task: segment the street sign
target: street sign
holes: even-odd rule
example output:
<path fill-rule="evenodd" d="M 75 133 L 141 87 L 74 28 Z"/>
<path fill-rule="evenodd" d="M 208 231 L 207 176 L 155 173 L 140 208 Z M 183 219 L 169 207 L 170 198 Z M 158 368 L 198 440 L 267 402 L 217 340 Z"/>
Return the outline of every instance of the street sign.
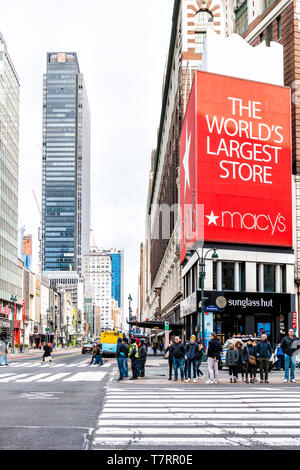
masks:
<path fill-rule="evenodd" d="M 46 332 L 50 332 L 50 328 L 46 328 L 45 330 Z"/>
<path fill-rule="evenodd" d="M 165 321 L 165 330 L 169 330 L 169 322 Z"/>
<path fill-rule="evenodd" d="M 220 310 L 218 306 L 212 305 L 208 305 L 210 306 L 205 307 L 207 311 L 218 311 Z"/>

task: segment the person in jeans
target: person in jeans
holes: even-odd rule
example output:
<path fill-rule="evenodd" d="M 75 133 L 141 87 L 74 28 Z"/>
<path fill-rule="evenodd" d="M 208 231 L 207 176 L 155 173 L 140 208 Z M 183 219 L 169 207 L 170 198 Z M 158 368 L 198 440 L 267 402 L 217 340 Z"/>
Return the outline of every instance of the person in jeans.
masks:
<path fill-rule="evenodd" d="M 175 376 L 174 381 L 178 381 L 178 368 L 180 368 L 181 377 L 181 381 L 184 381 L 184 370 L 183 363 L 185 355 L 185 347 L 184 345 L 178 336 L 176 337 L 175 338 L 175 342 L 173 345 L 173 360 L 174 374 Z"/>
<path fill-rule="evenodd" d="M 123 347 L 122 349 L 124 353 L 124 366 L 125 378 L 128 378 L 128 360 L 129 352 L 128 339 L 127 337 L 123 335 L 123 338 L 122 343 Z"/>
<path fill-rule="evenodd" d="M 284 353 L 284 369 L 285 367 L 284 383 L 287 383 L 289 380 L 289 369 L 290 371 L 290 382 L 296 383 L 295 377 L 296 355 L 297 348 L 299 340 L 294 333 L 294 329 L 290 329 L 288 335 L 283 338 L 281 345 L 282 352 Z"/>
<path fill-rule="evenodd" d="M 173 361 L 173 350 L 172 345 L 173 347 L 173 342 L 174 341 L 170 340 L 169 345 L 164 351 L 165 354 L 168 359 L 169 369 L 169 379 L 167 380 L 172 380 Z"/>
<path fill-rule="evenodd" d="M 92 349 L 92 356 L 91 361 L 89 365 L 93 365 L 94 361 L 96 361 L 97 349 L 97 345 L 94 345 Z"/>
<path fill-rule="evenodd" d="M 122 338 L 119 337 L 117 341 L 116 355 L 117 363 L 119 371 L 119 377 L 118 381 L 122 381 L 123 380 L 125 375 L 124 364 L 124 353 L 122 353 Z"/>
<path fill-rule="evenodd" d="M 257 359 L 256 348 L 253 344 L 251 340 L 249 339 L 246 344 L 243 350 L 242 355 L 243 364 L 245 369 L 246 379 L 245 383 L 249 383 L 248 377 L 250 373 L 250 383 L 254 383 L 256 376 L 256 367 Z"/>
<path fill-rule="evenodd" d="M 267 335 L 263 334 L 261 338 L 261 340 L 258 344 L 256 348 L 256 351 L 258 359 L 260 371 L 260 383 L 263 383 L 265 380 L 265 383 L 269 383 L 268 379 L 269 367 L 269 360 L 272 354 L 271 344 L 267 341 Z"/>
<path fill-rule="evenodd" d="M 203 346 L 202 344 L 198 344 L 198 350 L 196 360 L 196 367 L 197 375 L 198 379 L 204 379 L 205 377 L 204 373 L 201 371 L 200 367 L 202 363 L 204 353 L 203 350 Z"/>
<path fill-rule="evenodd" d="M 190 382 L 191 380 L 191 368 L 193 365 L 193 381 L 195 382 L 197 381 L 196 376 L 197 372 L 196 363 L 196 359 L 199 351 L 198 346 L 196 342 L 196 336 L 192 335 L 190 339 L 190 341 L 187 345 L 186 349 L 187 367 L 187 373 L 188 377 L 185 382 Z"/>
<path fill-rule="evenodd" d="M 0 366 L 5 365 L 3 366 L 8 366 L 7 356 L 8 350 L 8 345 L 6 341 L 2 340 L 0 340 Z M 3 363 L 4 360 L 4 365 Z"/>
<path fill-rule="evenodd" d="M 102 352 L 101 344 L 98 342 L 96 346 L 96 359 L 95 364 L 99 364 L 99 366 L 103 365 Z"/>
<path fill-rule="evenodd" d="M 208 366 L 209 378 L 207 382 L 205 383 L 218 383 L 219 377 L 218 365 L 220 357 L 220 353 L 222 352 L 222 347 L 220 342 L 217 338 L 217 335 L 213 332 L 210 336 L 210 340 L 208 344 L 207 354 L 208 360 Z"/>
<path fill-rule="evenodd" d="M 235 384 L 237 381 L 237 368 L 239 357 L 239 353 L 238 349 L 236 349 L 234 344 L 233 343 L 229 343 L 228 348 L 226 355 L 226 365 L 228 366 L 229 370 L 230 383 L 234 382 Z"/>

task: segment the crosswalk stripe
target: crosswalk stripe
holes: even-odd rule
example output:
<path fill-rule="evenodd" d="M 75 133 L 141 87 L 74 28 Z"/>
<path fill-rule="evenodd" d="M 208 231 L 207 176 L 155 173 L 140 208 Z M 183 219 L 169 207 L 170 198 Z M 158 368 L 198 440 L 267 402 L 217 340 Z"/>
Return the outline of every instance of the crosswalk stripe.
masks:
<path fill-rule="evenodd" d="M 39 379 L 51 375 L 48 373 L 43 373 L 39 374 L 27 377 L 28 378 L 17 379 L 16 382 L 32 382 Z"/>
<path fill-rule="evenodd" d="M 102 444 L 106 450 L 109 447 L 129 445 L 136 447 L 139 445 L 146 446 L 155 445 L 160 447 L 180 445 L 180 448 L 188 447 L 188 448 L 197 446 L 201 447 L 206 446 L 213 447 L 236 447 L 245 446 L 245 448 L 259 444 L 280 447 L 294 447 L 300 445 L 300 438 L 271 438 L 267 437 L 255 438 L 250 439 L 237 437 L 220 438 L 214 437 L 200 437 L 202 438 L 193 437 L 185 440 L 181 437 L 137 437 L 133 440 L 131 436 L 122 438 L 118 437 L 110 437 L 107 439 L 99 438 L 95 438 L 95 444 Z"/>
<path fill-rule="evenodd" d="M 190 431 L 193 432 L 194 428 L 205 425 L 214 426 L 237 426 L 246 427 L 251 426 L 256 427 L 258 426 L 279 427 L 283 425 L 282 420 L 265 419 L 263 420 L 256 419 L 250 420 L 248 418 L 246 422 L 233 418 L 225 419 L 216 419 L 210 415 L 210 418 L 200 420 L 180 419 L 174 418 L 165 420 L 164 424 L 170 424 L 173 426 L 189 425 Z M 103 431 L 106 426 L 135 426 L 139 427 L 141 424 L 141 419 L 109 419 L 101 417 L 98 422 L 98 424 Z M 162 424 L 161 420 L 151 418 L 143 421 L 146 427 L 149 423 L 152 426 L 161 426 Z M 300 420 L 294 420 L 292 419 L 288 421 L 288 428 L 296 427 L 300 427 Z"/>
<path fill-rule="evenodd" d="M 37 382 L 52 382 L 59 379 L 64 377 L 70 374 L 71 373 L 56 373 L 58 374 L 51 375 L 45 378 L 37 380 Z"/>
<path fill-rule="evenodd" d="M 11 367 L 15 368 L 20 367 L 24 367 L 29 366 L 33 363 L 29 362 L 25 363 L 20 362 L 22 363 L 11 363 L 10 366 Z"/>
<path fill-rule="evenodd" d="M 186 418 L 188 413 L 190 419 L 196 419 L 203 418 L 208 419 L 212 417 L 212 413 L 219 418 L 227 418 L 231 416 L 235 418 L 245 419 L 252 418 L 269 418 L 271 414 L 260 412 L 258 416 L 257 410 L 249 410 L 249 414 L 247 411 L 247 416 L 245 416 L 245 411 L 237 413 L 227 412 L 225 414 L 223 409 L 221 413 L 216 413 L 216 408 L 212 411 L 208 411 L 207 413 L 193 413 L 189 412 L 183 413 L 176 412 L 176 418 Z M 101 416 L 104 417 L 108 417 L 131 418 L 135 417 L 138 418 L 151 418 L 149 417 L 157 418 L 166 419 L 170 416 L 168 412 L 162 413 L 122 413 L 121 417 L 119 412 L 103 412 Z M 290 417 L 290 413 L 281 413 L 276 413 L 276 417 L 286 419 Z M 300 413 L 293 413 L 293 417 L 300 419 Z"/>
<path fill-rule="evenodd" d="M 14 374 L 8 377 L 1 379 L 0 378 L 0 382 L 9 382 L 16 379 L 16 378 L 20 378 L 25 377 L 29 375 L 28 372 L 26 375 L 26 373 L 24 374 L 20 374 L 18 375 Z"/>
<path fill-rule="evenodd" d="M 230 434 L 239 435 L 254 435 L 258 436 L 259 434 L 286 435 L 290 435 L 291 433 L 295 436 L 300 436 L 300 429 L 296 427 L 287 429 L 281 428 L 274 428 L 270 429 L 265 427 L 247 427 L 243 428 L 231 427 L 223 427 L 223 428 L 212 426 L 208 427 L 202 426 L 203 427 L 198 427 L 192 430 L 192 434 L 201 436 L 210 435 L 226 435 Z M 105 436 L 118 435 L 125 435 L 132 438 L 137 433 L 145 435 L 156 435 L 158 431 L 164 435 L 168 435 L 169 437 L 172 435 L 191 435 L 191 427 L 179 427 L 175 429 L 174 427 L 163 427 L 157 428 L 136 426 L 134 429 L 126 427 L 103 427 L 94 434 L 99 435 L 103 435 L 105 432 Z"/>
<path fill-rule="evenodd" d="M 64 380 L 65 381 L 72 381 L 70 382 L 77 381 L 101 381 L 105 377 L 106 373 L 100 372 L 80 372 Z"/>

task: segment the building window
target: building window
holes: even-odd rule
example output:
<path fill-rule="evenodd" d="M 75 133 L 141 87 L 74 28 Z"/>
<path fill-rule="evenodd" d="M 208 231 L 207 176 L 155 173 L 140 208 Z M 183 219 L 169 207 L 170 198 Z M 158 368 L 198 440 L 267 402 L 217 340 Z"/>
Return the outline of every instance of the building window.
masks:
<path fill-rule="evenodd" d="M 269 6 L 276 0 L 265 0 L 265 11 L 268 7 L 269 9 Z"/>
<path fill-rule="evenodd" d="M 273 25 L 272 23 L 268 25 L 266 29 L 266 45 L 269 46 L 270 46 L 270 42 L 273 41 Z"/>
<path fill-rule="evenodd" d="M 271 265 L 265 264 L 264 267 L 264 292 L 275 292 L 276 288 L 275 287 L 275 265 Z"/>
<path fill-rule="evenodd" d="M 281 39 L 281 16 L 278 16 L 277 19 L 277 38 L 278 40 Z"/>
<path fill-rule="evenodd" d="M 263 32 L 259 35 L 260 40 L 261 44 L 264 40 L 264 32 Z"/>
<path fill-rule="evenodd" d="M 222 262 L 222 290 L 227 291 L 227 290 L 232 291 L 234 290 L 234 263 L 230 262 Z"/>
<path fill-rule="evenodd" d="M 213 21 L 213 16 L 211 12 L 207 10 L 201 10 L 196 13 L 195 18 L 196 26 L 200 24 L 203 25 L 203 24 L 212 23 Z"/>
<path fill-rule="evenodd" d="M 206 36 L 206 32 L 197 32 L 196 30 L 195 35 L 195 53 L 200 54 L 204 53 L 203 52 L 205 39 Z"/>
<path fill-rule="evenodd" d="M 248 17 L 247 2 L 246 0 L 240 4 L 239 3 L 237 7 L 235 10 L 235 31 L 236 33 L 241 35 L 247 30 L 248 26 Z"/>

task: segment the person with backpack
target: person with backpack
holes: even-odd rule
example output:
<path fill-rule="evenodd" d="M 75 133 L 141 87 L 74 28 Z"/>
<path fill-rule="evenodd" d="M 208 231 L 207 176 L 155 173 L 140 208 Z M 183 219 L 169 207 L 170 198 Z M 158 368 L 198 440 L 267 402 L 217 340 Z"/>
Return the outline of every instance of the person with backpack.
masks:
<path fill-rule="evenodd" d="M 124 355 L 124 371 L 125 373 L 124 377 L 127 378 L 128 378 L 128 359 L 129 353 L 128 338 L 125 336 L 122 341 L 122 352 Z"/>
<path fill-rule="evenodd" d="M 226 365 L 228 366 L 229 370 L 230 383 L 235 382 L 233 383 L 237 383 L 237 369 L 239 357 L 239 352 L 237 348 L 236 350 L 234 343 L 230 342 L 228 346 L 228 349 L 226 355 Z"/>
<path fill-rule="evenodd" d="M 96 361 L 97 349 L 97 345 L 94 345 L 91 352 L 92 356 L 91 361 L 89 365 L 93 365 L 93 362 Z"/>
<path fill-rule="evenodd" d="M 262 382 L 265 381 L 265 383 L 269 383 L 268 379 L 269 367 L 269 361 L 272 354 L 271 344 L 267 341 L 267 336 L 268 335 L 264 334 L 261 337 L 261 341 L 257 344 L 256 351 L 258 359 L 258 361 L 260 369 L 260 383 L 264 383 Z"/>
<path fill-rule="evenodd" d="M 103 365 L 102 352 L 102 348 L 100 343 L 98 342 L 96 346 L 96 356 L 95 360 L 96 358 L 95 364 L 97 365 L 98 363 L 100 367 L 101 366 Z"/>
<path fill-rule="evenodd" d="M 170 340 L 169 345 L 164 351 L 165 355 L 165 359 L 166 357 L 168 359 L 169 369 L 169 379 L 167 380 L 172 380 L 173 359 L 173 350 L 172 345 L 173 347 L 173 342 L 174 341 Z"/>
<path fill-rule="evenodd" d="M 116 355 L 117 363 L 119 371 L 119 377 L 118 381 L 122 381 L 123 380 L 125 375 L 124 364 L 124 356 L 121 354 L 122 350 L 122 339 L 120 336 L 117 341 Z"/>
<path fill-rule="evenodd" d="M 131 340 L 131 344 L 129 348 L 129 356 L 131 360 L 132 378 L 131 376 L 130 380 L 137 380 L 138 378 L 137 368 L 138 354 L 138 348 L 136 342 L 136 341 L 133 337 Z"/>
<path fill-rule="evenodd" d="M 186 349 L 187 373 L 188 377 L 186 378 L 186 382 L 190 382 L 191 380 L 191 368 L 193 365 L 193 382 L 197 382 L 196 376 L 197 372 L 196 371 L 196 359 L 198 355 L 199 349 L 198 350 L 198 345 L 196 342 L 196 336 L 192 335 L 190 339 L 190 342 L 188 342 Z"/>
<path fill-rule="evenodd" d="M 155 357 L 156 355 L 156 353 L 158 348 L 158 344 L 155 342 L 154 342 L 152 347 L 154 355 Z"/>
<path fill-rule="evenodd" d="M 140 347 L 138 351 L 139 355 L 140 371 L 140 377 L 145 377 L 145 367 L 147 355 L 147 349 L 144 343 L 144 340 L 141 340 L 140 343 Z"/>
<path fill-rule="evenodd" d="M 249 383 L 248 377 L 250 373 L 250 383 L 255 383 L 256 374 L 257 360 L 256 346 L 254 346 L 251 339 L 248 339 L 248 340 L 242 352 L 242 358 L 243 364 L 245 371 L 246 380 L 244 382 Z"/>
<path fill-rule="evenodd" d="M 51 359 L 52 348 L 45 342 L 43 347 L 44 353 L 42 359 L 42 364 L 45 364 L 45 359 L 49 360 L 49 363 L 52 364 L 52 357 Z"/>

